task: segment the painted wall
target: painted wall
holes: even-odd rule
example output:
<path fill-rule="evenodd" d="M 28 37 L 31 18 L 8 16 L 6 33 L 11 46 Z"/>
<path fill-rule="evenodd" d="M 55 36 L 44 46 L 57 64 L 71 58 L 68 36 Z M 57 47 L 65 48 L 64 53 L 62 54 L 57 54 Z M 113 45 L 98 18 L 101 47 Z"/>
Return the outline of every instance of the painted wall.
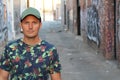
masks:
<path fill-rule="evenodd" d="M 2 2 L 0 2 L 0 19 L 1 17 L 0 22 L 0 40 L 1 42 L 3 37 L 2 34 L 3 36 L 2 32 L 2 28 L 4 24 L 4 19 L 3 21 L 4 17 L 4 12 L 3 8 L 4 6 Z"/>
<path fill-rule="evenodd" d="M 14 0 L 15 1 L 11 0 L 0 0 L 0 19 L 1 17 L 0 22 L 0 50 L 2 50 L 4 46 L 7 42 L 12 40 L 16 38 L 15 37 L 19 35 L 20 31 L 19 24 L 20 19 L 20 15 L 21 11 L 22 11 L 26 8 L 27 4 L 25 0 Z M 23 2 L 24 1 L 24 4 Z M 21 3 L 22 2 L 22 5 Z"/>
<path fill-rule="evenodd" d="M 14 39 L 15 37 L 14 23 L 14 19 L 13 8 L 14 7 L 13 4 L 13 0 L 9 0 L 5 1 L 7 2 L 7 15 L 8 25 L 7 23 L 8 27 L 8 41 L 10 41 Z M 11 36 L 11 34 L 12 34 L 12 35 Z"/>
<path fill-rule="evenodd" d="M 100 29 L 99 20 L 98 9 L 97 11 L 96 6 L 92 5 L 87 8 L 88 9 L 87 12 L 87 36 L 89 39 L 95 41 L 93 42 L 97 42 L 96 43 L 99 47 L 100 43 Z"/>
<path fill-rule="evenodd" d="M 0 18 L 1 16 L 0 23 L 0 40 L 2 43 L 3 45 L 5 41 L 6 42 L 8 37 L 7 32 L 8 28 L 7 30 L 7 9 L 6 2 L 1 1 L 0 4 Z M 4 1 L 5 1 L 6 0 L 4 0 Z"/>
<path fill-rule="evenodd" d="M 113 59 L 115 54 L 114 51 L 114 0 L 85 0 L 81 0 L 81 17 L 82 26 L 83 30 L 82 28 L 84 34 L 83 34 L 85 38 L 88 38 L 88 41 L 91 41 L 96 44 L 98 48 L 103 54 L 107 59 Z M 83 17 L 82 16 L 85 16 L 85 18 Z"/>
<path fill-rule="evenodd" d="M 19 34 L 20 33 L 20 29 L 19 25 L 20 21 L 20 14 L 21 13 L 20 9 L 21 11 L 20 7 L 21 9 L 20 5 L 21 7 L 20 0 L 14 0 L 13 4 L 14 6 L 14 24 L 15 34 Z"/>
<path fill-rule="evenodd" d="M 120 0 L 116 0 L 116 41 L 117 45 L 116 43 L 116 50 L 117 58 L 120 62 Z"/>
<path fill-rule="evenodd" d="M 114 0 L 79 0 L 80 8 L 80 16 L 81 14 L 80 18 L 81 36 L 82 36 L 84 41 L 86 41 L 89 45 L 93 46 L 96 50 L 103 54 L 106 58 L 107 59 L 114 59 L 116 54 L 115 53 L 115 49 L 114 45 L 115 47 L 114 41 L 115 37 L 114 39 L 114 32 L 115 28 L 114 23 L 115 25 L 114 20 L 115 17 L 113 16 L 115 15 L 114 12 Z M 76 5 L 77 5 L 75 0 L 66 0 L 66 15 L 67 13 L 66 18 L 67 26 L 70 31 L 74 33 L 75 31 L 76 33 L 76 25 L 78 24 L 76 20 L 77 20 L 76 13 Z"/>

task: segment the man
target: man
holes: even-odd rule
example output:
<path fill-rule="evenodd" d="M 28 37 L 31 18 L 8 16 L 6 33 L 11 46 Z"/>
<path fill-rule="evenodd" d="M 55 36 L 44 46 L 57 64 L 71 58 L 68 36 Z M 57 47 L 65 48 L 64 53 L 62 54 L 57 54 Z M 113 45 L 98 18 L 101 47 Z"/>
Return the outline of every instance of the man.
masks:
<path fill-rule="evenodd" d="M 49 75 L 47 74 L 50 74 L 51 80 L 61 80 L 61 74 L 60 76 L 61 66 L 59 62 L 59 56 L 58 56 L 56 48 L 51 44 L 47 42 L 46 41 L 41 39 L 38 34 L 39 34 L 39 30 L 41 27 L 41 17 L 39 11 L 34 8 L 30 7 L 23 12 L 21 16 L 21 21 L 20 25 L 24 35 L 23 38 L 19 39 L 16 40 L 9 43 L 5 46 L 5 49 L 3 54 L 0 60 L 0 80 L 8 80 L 10 74 L 10 80 L 48 80 Z"/>

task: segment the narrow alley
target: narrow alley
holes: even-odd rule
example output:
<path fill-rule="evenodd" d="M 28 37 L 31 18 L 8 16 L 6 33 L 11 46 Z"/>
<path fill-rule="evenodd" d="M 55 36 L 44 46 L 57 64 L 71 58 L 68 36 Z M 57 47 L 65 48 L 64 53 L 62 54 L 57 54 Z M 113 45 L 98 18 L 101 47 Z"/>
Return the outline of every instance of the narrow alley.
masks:
<path fill-rule="evenodd" d="M 47 41 L 53 44 L 57 47 L 58 52 L 60 56 L 60 61 L 62 65 L 62 80 L 120 80 L 120 26 L 120 0 L 0 0 L 0 49 L 2 53 L 2 51 L 7 43 L 7 42 L 12 41 L 17 38 L 19 38 L 24 35 L 21 34 L 22 30 L 19 25 L 20 21 L 21 14 L 25 9 L 29 7 L 33 7 L 40 11 L 40 17 L 42 21 L 42 26 L 39 34 L 42 39 Z"/>
<path fill-rule="evenodd" d="M 62 65 L 62 80 L 119 80 L 120 78 L 119 73 L 120 75 L 120 70 L 119 70 L 115 61 L 110 61 L 106 60 L 103 56 L 99 55 L 99 53 L 97 53 L 97 51 L 92 48 L 85 43 L 84 42 L 80 36 L 76 36 L 72 34 L 72 33 L 68 31 L 64 31 L 64 30 L 61 26 L 61 25 L 60 21 L 45 21 L 47 22 L 43 22 L 43 25 L 41 31 L 40 29 L 40 34 L 41 38 L 46 40 L 54 44 L 55 44 L 58 49 L 58 52 L 60 56 L 60 60 Z"/>

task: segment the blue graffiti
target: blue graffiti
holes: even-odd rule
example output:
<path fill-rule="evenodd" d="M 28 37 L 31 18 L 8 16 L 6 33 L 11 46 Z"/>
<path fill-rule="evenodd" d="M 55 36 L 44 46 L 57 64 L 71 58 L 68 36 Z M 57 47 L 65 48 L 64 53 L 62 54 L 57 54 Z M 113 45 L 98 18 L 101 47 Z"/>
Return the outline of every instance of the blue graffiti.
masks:
<path fill-rule="evenodd" d="M 99 47 L 100 43 L 100 33 L 99 20 L 98 12 L 95 6 L 94 7 L 93 5 L 89 7 L 87 11 L 87 36 L 89 39 L 95 41 L 93 42 L 97 42 L 96 43 Z"/>

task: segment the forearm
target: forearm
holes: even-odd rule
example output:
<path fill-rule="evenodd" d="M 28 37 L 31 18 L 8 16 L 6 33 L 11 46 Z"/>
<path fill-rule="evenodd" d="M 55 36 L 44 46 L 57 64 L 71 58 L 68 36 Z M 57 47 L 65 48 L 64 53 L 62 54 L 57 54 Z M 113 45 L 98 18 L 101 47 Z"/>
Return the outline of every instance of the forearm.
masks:
<path fill-rule="evenodd" d="M 0 75 L 0 80 L 8 80 L 8 77 L 4 77 Z"/>

